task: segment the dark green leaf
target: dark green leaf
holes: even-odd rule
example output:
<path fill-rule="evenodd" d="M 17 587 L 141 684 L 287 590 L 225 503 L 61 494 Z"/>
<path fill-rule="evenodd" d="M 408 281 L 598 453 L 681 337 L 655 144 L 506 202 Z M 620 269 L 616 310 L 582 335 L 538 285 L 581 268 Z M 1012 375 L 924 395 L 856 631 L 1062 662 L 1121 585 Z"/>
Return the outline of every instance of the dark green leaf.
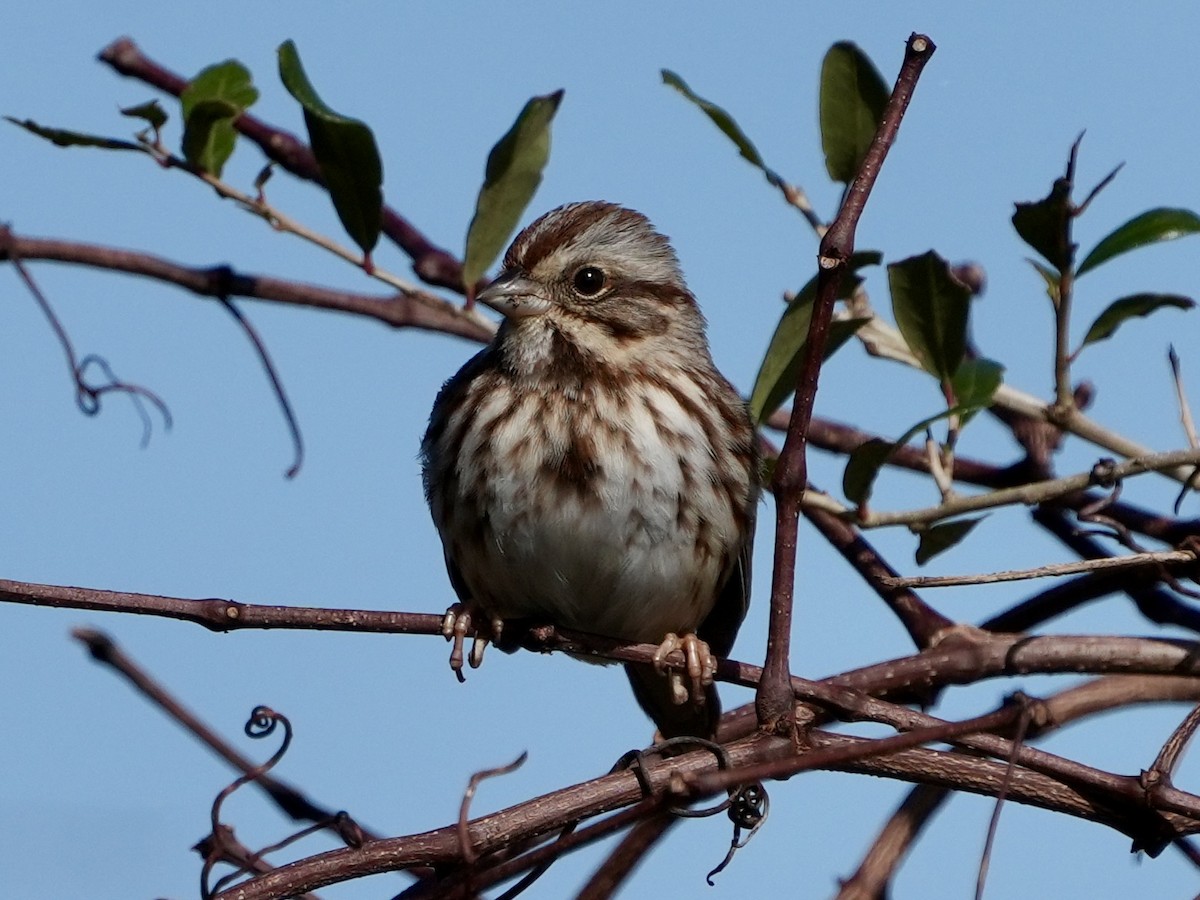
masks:
<path fill-rule="evenodd" d="M 162 128 L 168 120 L 168 115 L 157 100 L 151 100 L 141 104 L 120 109 L 121 114 L 125 116 L 143 119 L 156 131 Z"/>
<path fill-rule="evenodd" d="M 182 147 L 185 158 L 202 170 L 219 177 L 235 146 L 236 134 L 232 122 L 258 99 L 258 92 L 252 83 L 249 71 L 237 60 L 228 60 L 204 69 L 189 83 L 180 96 L 184 127 Z"/>
<path fill-rule="evenodd" d="M 863 317 L 839 318 L 831 321 L 826 345 L 823 360 L 827 360 L 831 357 L 854 336 L 861 327 L 871 321 L 871 317 L 865 316 Z"/>
<path fill-rule="evenodd" d="M 838 42 L 831 47 L 823 60 L 820 83 L 819 113 L 822 144 L 828 173 L 833 180 L 847 184 L 854 178 L 877 129 L 889 95 L 888 87 L 871 61 L 861 49 L 851 42 Z"/>
<path fill-rule="evenodd" d="M 843 476 L 843 493 L 850 502 L 860 506 L 866 503 L 870 496 L 876 476 L 897 445 L 879 438 L 871 438 L 853 450 L 849 456 Z"/>
<path fill-rule="evenodd" d="M 966 537 L 985 516 L 971 518 L 952 520 L 930 526 L 921 532 L 919 544 L 915 556 L 916 563 L 922 566 L 936 556 L 954 546 Z"/>
<path fill-rule="evenodd" d="M 811 321 L 812 307 L 816 295 L 817 277 L 813 276 L 787 306 L 775 330 L 759 370 L 749 403 L 752 420 L 759 426 L 774 413 L 795 388 L 796 380 Z M 854 273 L 868 265 L 876 265 L 883 259 L 878 252 L 864 251 L 853 255 L 848 265 L 848 271 L 842 282 L 840 294 L 843 298 L 849 296 L 863 280 Z M 853 319 L 833 321 L 825 354 L 828 359 L 866 320 Z"/>
<path fill-rule="evenodd" d="M 1071 184 L 1065 177 L 1056 180 L 1048 196 L 1037 202 L 1015 204 L 1012 222 L 1020 237 L 1061 273 L 1070 266 L 1075 248 L 1070 241 L 1070 229 L 1073 210 L 1070 198 Z"/>
<path fill-rule="evenodd" d="M 60 147 L 80 146 L 119 150 L 144 150 L 139 144 L 133 142 L 108 138 L 65 130 L 40 126 L 30 119 L 20 120 L 5 115 L 7 121 L 51 142 Z"/>
<path fill-rule="evenodd" d="M 934 252 L 929 252 L 887 266 L 894 316 L 898 327 L 910 348 L 926 370 L 942 381 L 950 379 L 964 359 L 971 294 L 968 288 L 952 276 L 948 263 Z"/>
<path fill-rule="evenodd" d="M 729 113 L 723 108 L 695 94 L 683 79 L 672 70 L 664 69 L 660 71 L 663 83 L 674 88 L 703 112 L 735 145 L 743 158 L 761 170 L 772 185 L 780 185 L 782 181 L 779 175 L 766 165 L 757 148 Z"/>
<path fill-rule="evenodd" d="M 294 43 L 290 39 L 279 46 L 277 53 L 281 80 L 292 97 L 302 105 L 310 143 L 338 217 L 347 233 L 368 256 L 377 243 L 382 224 L 382 165 L 380 155 L 371 129 L 362 121 L 339 114 L 323 102 L 308 79 Z"/>
<path fill-rule="evenodd" d="M 559 90 L 550 94 L 531 98 L 525 105 L 510 128 L 491 149 L 486 165 L 484 182 L 478 194 L 475 212 L 467 233 L 463 270 L 464 285 L 469 292 L 505 247 L 542 179 L 542 173 L 549 158 L 551 141 L 551 124 L 564 92 Z"/>
<path fill-rule="evenodd" d="M 975 413 L 991 404 L 993 398 L 1003 379 L 1004 366 L 993 360 L 982 358 L 964 359 L 951 380 L 956 406 L 959 410 L 960 427 L 962 427 L 973 417 Z"/>
<path fill-rule="evenodd" d="M 1200 216 L 1186 209 L 1170 208 L 1156 208 L 1148 211 L 1128 221 L 1101 240 L 1079 266 L 1076 274 L 1081 275 L 1118 255 L 1148 244 L 1171 240 L 1200 232 Z"/>
<path fill-rule="evenodd" d="M 1082 342 L 1081 347 L 1107 339 L 1127 320 L 1134 317 L 1145 317 L 1161 308 L 1170 307 L 1185 310 L 1191 309 L 1196 305 L 1194 300 L 1180 295 L 1143 293 L 1124 297 L 1115 301 L 1106 308 L 1091 325 Z"/>

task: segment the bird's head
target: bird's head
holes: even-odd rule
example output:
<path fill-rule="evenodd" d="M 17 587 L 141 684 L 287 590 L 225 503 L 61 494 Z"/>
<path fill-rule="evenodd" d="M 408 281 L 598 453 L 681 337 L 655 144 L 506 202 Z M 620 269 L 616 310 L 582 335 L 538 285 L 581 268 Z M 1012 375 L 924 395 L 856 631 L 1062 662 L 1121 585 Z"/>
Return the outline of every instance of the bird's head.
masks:
<path fill-rule="evenodd" d="M 615 365 L 648 355 L 706 353 L 703 318 L 685 283 L 673 248 L 642 214 L 611 203 L 592 201 L 566 205 L 548 212 L 522 231 L 507 250 L 500 275 L 476 298 L 507 317 L 498 337 L 501 348 L 523 369 L 540 361 L 560 365 L 571 359 L 598 361 Z"/>

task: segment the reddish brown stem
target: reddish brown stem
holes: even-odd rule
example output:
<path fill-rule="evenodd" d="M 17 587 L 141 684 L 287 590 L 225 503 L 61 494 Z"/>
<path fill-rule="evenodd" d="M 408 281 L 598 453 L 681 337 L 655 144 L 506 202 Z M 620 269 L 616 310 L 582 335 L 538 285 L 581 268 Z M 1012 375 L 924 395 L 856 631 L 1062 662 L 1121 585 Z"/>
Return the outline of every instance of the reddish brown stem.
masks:
<path fill-rule="evenodd" d="M 178 286 L 206 297 L 245 297 L 362 315 L 395 327 L 416 327 L 485 342 L 491 338 L 491 332 L 476 319 L 466 314 L 456 305 L 431 293 L 413 292 L 384 296 L 368 295 L 236 271 L 224 265 L 205 268 L 185 266 L 154 255 L 108 246 L 62 240 L 21 236 L 6 228 L 0 228 L 0 262 L 18 258 L 28 261 L 43 260 L 71 263 L 151 278 Z"/>
<path fill-rule="evenodd" d="M 936 48 L 928 37 L 914 33 L 909 39 L 904 60 L 894 88 L 883 113 L 878 130 L 828 232 L 822 238 L 818 256 L 819 271 L 817 292 L 804 356 L 797 378 L 796 397 L 785 443 L 774 470 L 773 485 L 776 507 L 776 534 L 768 642 L 764 674 L 755 699 L 760 728 L 776 733 L 791 731 L 792 700 L 788 682 L 790 667 L 790 641 L 798 524 L 802 497 L 807 482 L 806 433 L 811 416 L 834 305 L 848 259 L 853 254 L 856 228 L 924 66 Z"/>

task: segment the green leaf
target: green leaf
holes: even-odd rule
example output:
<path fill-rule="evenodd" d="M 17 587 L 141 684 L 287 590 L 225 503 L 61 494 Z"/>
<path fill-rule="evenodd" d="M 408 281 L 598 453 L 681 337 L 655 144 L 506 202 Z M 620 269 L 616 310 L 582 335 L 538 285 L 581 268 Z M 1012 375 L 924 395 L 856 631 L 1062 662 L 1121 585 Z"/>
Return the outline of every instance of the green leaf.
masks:
<path fill-rule="evenodd" d="M 661 69 L 661 75 L 663 83 L 674 88 L 687 99 L 699 108 L 734 144 L 742 157 L 763 172 L 769 183 L 775 186 L 782 185 L 782 179 L 774 170 L 768 167 L 754 144 L 728 112 L 720 106 L 696 94 L 679 75 L 669 69 Z"/>
<path fill-rule="evenodd" d="M 464 285 L 469 292 L 491 265 L 509 240 L 528 204 L 542 180 L 542 173 L 550 155 L 551 125 L 564 93 L 559 90 L 550 94 L 531 98 L 525 105 L 511 127 L 490 150 L 486 166 L 484 182 L 477 197 L 476 209 L 467 233 L 463 270 Z"/>
<path fill-rule="evenodd" d="M 1004 366 L 993 360 L 982 358 L 964 360 L 952 378 L 951 383 L 956 406 L 959 410 L 960 429 L 980 410 L 990 405 L 995 394 L 1003 380 Z"/>
<path fill-rule="evenodd" d="M 162 128 L 168 120 L 169 116 L 157 100 L 153 99 L 141 104 L 120 109 L 121 114 L 125 116 L 143 119 L 156 131 Z"/>
<path fill-rule="evenodd" d="M 1157 208 L 1148 211 L 1130 220 L 1106 236 L 1088 254 L 1076 271 L 1078 276 L 1123 253 L 1149 244 L 1176 239 L 1200 232 L 1200 216 L 1186 209 L 1174 208 Z"/>
<path fill-rule="evenodd" d="M 1026 259 L 1044 281 L 1048 297 L 1056 307 L 1059 301 L 1061 288 L 1061 275 L 1039 261 L 1026 257 Z"/>
<path fill-rule="evenodd" d="M 182 141 L 182 150 L 185 158 L 202 170 L 219 177 L 227 160 L 234 150 L 235 138 L 230 123 L 241 113 L 237 106 L 224 99 L 205 99 L 193 103 L 189 112 Z"/>
<path fill-rule="evenodd" d="M 820 84 L 819 114 L 822 144 L 828 173 L 833 180 L 848 184 L 854 178 L 878 127 L 889 96 L 889 90 L 881 75 L 864 52 L 852 42 L 837 42 L 827 52 L 822 65 Z"/>
<path fill-rule="evenodd" d="M 932 525 L 921 532 L 919 544 L 915 556 L 916 563 L 922 566 L 939 554 L 953 547 L 965 538 L 986 516 L 953 520 Z"/>
<path fill-rule="evenodd" d="M 910 348 L 926 370 L 942 381 L 950 379 L 960 366 L 965 354 L 971 293 L 968 288 L 952 276 L 948 263 L 934 252 L 928 252 L 887 266 L 894 316 L 898 327 Z"/>
<path fill-rule="evenodd" d="M 1185 310 L 1191 309 L 1196 305 L 1194 300 L 1184 296 L 1169 294 L 1142 293 L 1121 298 L 1109 305 L 1090 326 L 1079 348 L 1108 339 L 1127 320 L 1134 317 L 1144 317 L 1162 308 L 1170 307 Z"/>
<path fill-rule="evenodd" d="M 41 126 L 29 119 L 20 120 L 6 115 L 4 118 L 11 123 L 47 140 L 60 147 L 82 146 L 116 150 L 128 150 L 143 151 L 143 147 L 136 143 L 66 130 Z"/>
<path fill-rule="evenodd" d="M 807 339 L 818 276 L 814 276 L 787 306 L 771 339 L 752 390 L 749 404 L 751 416 L 756 425 L 762 425 L 795 389 L 796 379 Z M 863 280 L 854 273 L 868 265 L 878 265 L 882 258 L 878 252 L 865 251 L 854 254 L 848 264 L 847 276 L 843 278 L 840 293 L 842 298 L 850 296 Z M 832 321 L 826 352 L 826 359 L 848 340 L 867 319 L 848 319 Z"/>
<path fill-rule="evenodd" d="M 1074 211 L 1070 199 L 1071 183 L 1066 177 L 1055 180 L 1048 197 L 1036 202 L 1015 204 L 1012 222 L 1019 236 L 1061 273 L 1070 266 L 1075 248 L 1070 241 L 1070 226 Z"/>
<path fill-rule="evenodd" d="M 301 104 L 311 147 L 338 217 L 348 235 L 368 256 L 376 244 L 381 230 L 383 199 L 381 187 L 383 178 L 381 158 L 371 129 L 362 121 L 339 114 L 323 102 L 308 79 L 294 43 L 289 39 L 279 46 L 277 53 L 281 80 L 291 96 Z"/>
<path fill-rule="evenodd" d="M 960 409 L 979 409 L 990 405 L 995 394 L 1002 383 L 1005 367 L 998 362 L 985 358 L 965 358 L 951 379 L 951 384 L 955 401 L 954 406 Z"/>
<path fill-rule="evenodd" d="M 871 438 L 858 446 L 849 455 L 842 482 L 843 493 L 849 501 L 859 506 L 865 504 L 871 495 L 874 481 L 879 471 L 898 445 L 879 438 Z"/>
<path fill-rule="evenodd" d="M 231 59 L 205 68 L 189 83 L 180 96 L 184 127 L 182 147 L 184 156 L 190 163 L 219 178 L 235 146 L 236 136 L 232 121 L 258 100 L 258 90 L 252 85 L 250 73 L 240 62 Z"/>

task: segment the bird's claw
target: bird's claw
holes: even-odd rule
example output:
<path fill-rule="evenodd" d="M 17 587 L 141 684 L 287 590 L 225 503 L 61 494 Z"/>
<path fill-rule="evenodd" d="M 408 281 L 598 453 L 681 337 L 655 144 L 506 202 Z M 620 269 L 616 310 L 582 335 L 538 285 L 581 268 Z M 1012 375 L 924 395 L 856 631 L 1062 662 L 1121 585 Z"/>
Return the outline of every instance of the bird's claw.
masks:
<path fill-rule="evenodd" d="M 463 672 L 464 661 L 472 668 L 478 668 L 482 663 L 485 651 L 489 641 L 499 641 L 503 626 L 502 620 L 494 617 L 489 620 L 489 633 L 483 633 L 474 623 L 475 618 L 485 618 L 467 604 L 455 603 L 448 608 L 443 619 L 442 632 L 448 641 L 453 641 L 449 662 L 451 668 L 460 682 L 466 681 Z M 470 653 L 464 657 L 465 638 L 468 634 L 473 638 Z"/>
<path fill-rule="evenodd" d="M 681 636 L 669 632 L 656 651 L 653 660 L 655 669 L 669 678 L 674 701 L 678 706 L 690 701 L 698 705 L 703 704 L 705 699 L 705 688 L 713 683 L 716 670 L 716 662 L 707 644 L 691 632 Z M 683 682 L 683 673 L 678 670 L 666 670 L 666 658 L 677 649 L 685 658 L 687 676 L 691 683 L 690 692 Z"/>

